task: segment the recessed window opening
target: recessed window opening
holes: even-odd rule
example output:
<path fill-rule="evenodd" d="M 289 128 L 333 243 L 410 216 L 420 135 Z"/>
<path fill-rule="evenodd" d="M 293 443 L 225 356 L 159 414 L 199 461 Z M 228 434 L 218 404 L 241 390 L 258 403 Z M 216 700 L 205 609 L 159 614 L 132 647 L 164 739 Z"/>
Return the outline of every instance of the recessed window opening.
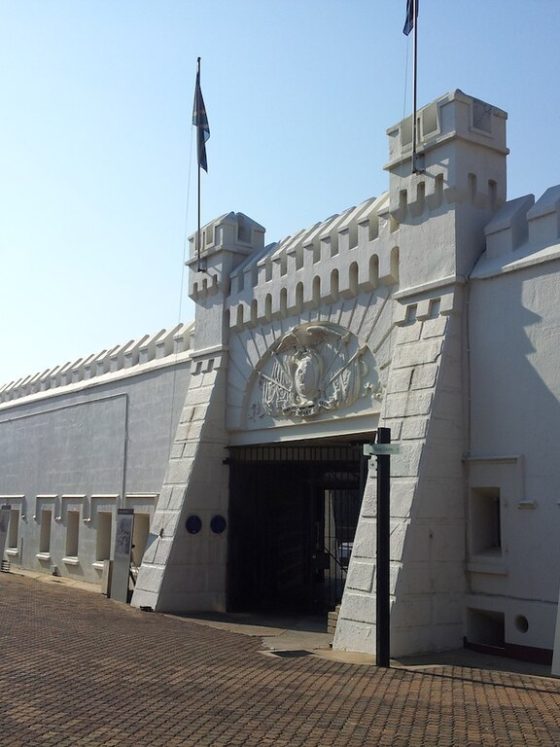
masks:
<path fill-rule="evenodd" d="M 270 259 L 268 259 L 265 264 L 265 281 L 270 281 L 272 278 L 272 263 Z"/>
<path fill-rule="evenodd" d="M 337 255 L 339 251 L 338 238 L 338 234 L 334 234 L 331 239 L 330 244 L 330 256 L 333 257 Z"/>
<path fill-rule="evenodd" d="M 312 292 L 314 305 L 318 305 L 320 303 L 321 295 L 321 280 L 319 276 L 315 276 L 313 280 L 313 288 Z"/>
<path fill-rule="evenodd" d="M 238 218 L 238 241 L 246 243 L 250 243 L 251 239 L 251 231 L 249 226 L 246 221 L 239 217 Z"/>
<path fill-rule="evenodd" d="M 350 292 L 354 295 L 358 295 L 359 285 L 359 270 L 357 262 L 353 262 L 350 266 L 349 271 L 349 280 Z"/>
<path fill-rule="evenodd" d="M 239 304 L 237 308 L 237 326 L 242 326 L 244 322 L 244 308 L 242 304 Z"/>
<path fill-rule="evenodd" d="M 378 286 L 379 280 L 379 256 L 375 254 L 370 257 L 369 264 L 369 280 L 371 285 L 375 288 Z"/>
<path fill-rule="evenodd" d="M 490 205 L 491 209 L 495 209 L 497 205 L 497 183 L 493 180 L 488 180 L 488 189 Z"/>
<path fill-rule="evenodd" d="M 295 256 L 295 262 L 296 270 L 302 269 L 304 261 L 303 254 L 303 249 L 301 246 L 297 248 Z"/>
<path fill-rule="evenodd" d="M 425 206 L 425 182 L 420 182 L 417 186 L 417 197 L 418 209 L 423 213 Z"/>
<path fill-rule="evenodd" d="M 330 282 L 330 290 L 331 298 L 334 300 L 338 299 L 339 291 L 339 275 L 338 270 L 334 269 L 331 273 Z"/>
<path fill-rule="evenodd" d="M 258 315 L 258 303 L 256 299 L 253 299 L 251 303 L 251 322 L 252 324 L 256 324 Z"/>
<path fill-rule="evenodd" d="M 297 313 L 301 313 L 303 309 L 304 299 L 304 286 L 302 282 L 299 282 L 296 287 L 296 309 Z"/>
<path fill-rule="evenodd" d="M 408 199 L 407 190 L 403 189 L 404 190 L 400 190 L 399 197 L 399 207 L 402 212 L 406 211 Z"/>
<path fill-rule="evenodd" d="M 65 555 L 69 557 L 78 557 L 79 525 L 80 512 L 76 510 L 67 510 L 66 533 L 66 542 Z"/>
<path fill-rule="evenodd" d="M 314 264 L 319 262 L 321 258 L 321 247 L 320 242 L 316 240 L 313 245 L 313 262 Z"/>
<path fill-rule="evenodd" d="M 265 298 L 265 317 L 267 321 L 271 321 L 272 315 L 272 298 L 271 294 L 267 294 Z"/>
<path fill-rule="evenodd" d="M 112 513 L 101 511 L 97 513 L 96 558 L 97 562 L 110 559 L 111 551 L 112 523 Z"/>
<path fill-rule="evenodd" d="M 287 256 L 285 252 L 281 254 L 280 261 L 280 272 L 281 276 L 283 276 L 287 274 Z"/>
<path fill-rule="evenodd" d="M 472 609 L 468 609 L 467 622 L 468 642 L 481 644 L 496 647 L 504 647 L 505 643 L 505 628 L 504 613 L 495 611 Z"/>
<path fill-rule="evenodd" d="M 471 490 L 471 509 L 470 516 L 471 550 L 473 554 L 501 554 L 502 544 L 500 493 L 499 487 L 483 487 Z"/>
<path fill-rule="evenodd" d="M 394 281 L 398 281 L 399 275 L 399 247 L 396 246 L 391 249 L 390 259 L 391 275 Z"/>
<path fill-rule="evenodd" d="M 441 299 L 437 298 L 439 299 L 434 299 L 430 300 L 428 314 L 430 318 L 435 318 L 439 316 L 441 304 Z"/>
<path fill-rule="evenodd" d="M 280 292 L 280 310 L 282 315 L 285 315 L 287 312 L 287 293 L 288 293 L 286 288 L 282 288 Z"/>
<path fill-rule="evenodd" d="M 407 306 L 406 314 L 406 318 L 405 320 L 407 324 L 412 324 L 416 321 L 417 311 L 417 307 L 416 303 L 411 305 Z"/>
<path fill-rule="evenodd" d="M 477 176 L 473 173 L 468 173 L 468 183 L 469 199 L 471 203 L 474 203 L 476 197 L 477 189 Z"/>
<path fill-rule="evenodd" d="M 440 207 L 443 201 L 444 177 L 443 174 L 437 174 L 435 180 L 435 191 L 437 206 Z"/>
<path fill-rule="evenodd" d="M 52 519 L 52 510 L 48 509 L 42 509 L 41 514 L 40 540 L 39 547 L 39 552 L 44 553 L 50 552 L 51 529 Z"/>
<path fill-rule="evenodd" d="M 370 241 L 378 238 L 379 232 L 379 219 L 377 215 L 372 215 L 369 220 L 369 239 Z"/>
<path fill-rule="evenodd" d="M 9 529 L 7 539 L 7 547 L 10 549 L 17 549 L 18 545 L 19 535 L 19 525 L 20 513 L 19 509 L 11 509 L 10 514 L 10 518 Z"/>
<path fill-rule="evenodd" d="M 401 143 L 402 146 L 406 146 L 412 142 L 412 117 L 409 117 L 401 123 L 400 131 Z"/>
<path fill-rule="evenodd" d="M 423 110 L 422 115 L 422 129 L 424 136 L 430 133 L 435 132 L 438 128 L 437 107 L 436 103 L 428 106 Z"/>

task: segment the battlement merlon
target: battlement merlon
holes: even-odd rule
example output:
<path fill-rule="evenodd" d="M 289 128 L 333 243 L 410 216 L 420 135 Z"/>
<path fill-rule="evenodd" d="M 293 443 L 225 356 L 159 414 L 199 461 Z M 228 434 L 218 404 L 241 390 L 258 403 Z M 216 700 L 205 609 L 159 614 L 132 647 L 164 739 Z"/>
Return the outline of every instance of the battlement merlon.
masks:
<path fill-rule="evenodd" d="M 390 172 L 390 212 L 399 220 L 403 209 L 403 190 L 407 191 L 406 202 L 410 205 L 423 198 L 429 199 L 442 188 L 447 202 L 471 201 L 479 207 L 502 205 L 506 198 L 506 157 L 509 151 L 506 145 L 506 130 L 507 112 L 457 90 L 440 97 L 417 112 L 417 151 L 420 174 L 412 174 L 412 116 L 408 117 L 387 130 L 389 142 L 389 161 L 384 168 Z M 451 146 L 453 150 L 451 159 L 445 158 Z M 422 194 L 417 194 L 420 187 Z"/>
<path fill-rule="evenodd" d="M 204 271 L 199 271 L 199 258 L 197 254 L 197 231 L 189 237 L 189 258 L 186 263 L 190 270 L 189 287 L 189 295 L 195 301 L 208 295 L 212 295 L 220 289 L 226 296 L 229 291 L 229 278 L 232 270 L 254 252 L 261 250 L 264 246 L 265 228 L 241 212 L 230 212 L 211 221 L 201 228 L 200 265 Z"/>

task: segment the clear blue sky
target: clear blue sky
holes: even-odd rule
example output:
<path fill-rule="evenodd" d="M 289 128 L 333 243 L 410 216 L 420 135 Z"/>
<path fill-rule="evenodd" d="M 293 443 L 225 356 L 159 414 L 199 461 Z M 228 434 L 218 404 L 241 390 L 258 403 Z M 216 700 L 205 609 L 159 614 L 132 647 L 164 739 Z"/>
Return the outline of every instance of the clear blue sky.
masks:
<path fill-rule="evenodd" d="M 0 0 L 0 335 L 0 383 L 49 367 L 193 317 L 193 304 L 180 298 L 184 238 L 196 225 L 195 167 L 188 174 L 192 139 L 191 116 L 196 57 L 202 56 L 202 86 L 211 127 L 208 149 L 209 176 L 203 175 L 203 222 L 230 210 L 243 211 L 267 227 L 267 241 L 274 240 L 386 190 L 386 128 L 411 112 L 411 41 L 402 35 L 406 0 Z M 421 0 L 419 23 L 419 105 L 457 87 L 509 111 L 509 197 L 541 192 L 560 181 L 560 98 L 558 93 L 560 0 Z"/>

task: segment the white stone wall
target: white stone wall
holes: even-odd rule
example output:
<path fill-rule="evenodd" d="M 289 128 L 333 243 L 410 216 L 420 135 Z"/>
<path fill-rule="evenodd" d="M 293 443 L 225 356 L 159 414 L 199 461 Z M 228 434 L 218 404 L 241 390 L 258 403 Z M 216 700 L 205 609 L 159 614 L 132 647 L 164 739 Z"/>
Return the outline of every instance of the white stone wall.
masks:
<path fill-rule="evenodd" d="M 218 515 L 228 518 L 228 475 L 224 460 L 227 455 L 224 423 L 225 369 L 222 355 L 203 359 L 195 359 L 188 391 L 175 437 L 157 508 L 151 527 L 150 545 L 145 552 L 132 601 L 133 605 L 168 611 L 207 610 L 225 610 L 225 585 L 227 554 L 227 534 L 216 534 L 211 531 L 210 523 L 213 516 Z M 185 523 L 189 515 L 198 516 L 203 524 L 198 534 L 188 534 Z"/>
<path fill-rule="evenodd" d="M 100 362 L 100 369 L 68 365 L 66 370 L 75 372 L 70 381 L 57 379 L 55 375 L 43 377 L 44 389 L 37 385 L 38 377 L 28 377 L 33 383 L 14 383 L 3 388 L 0 406 L 0 502 L 12 505 L 15 543 L 4 552 L 12 565 L 49 573 L 55 565 L 59 574 L 98 583 L 102 572 L 97 543 L 102 512 L 112 517 L 112 535 L 114 539 L 117 508 L 128 507 L 143 515 L 153 514 L 161 487 L 169 450 L 189 380 L 190 355 L 187 351 L 191 328 L 180 325 L 173 329 L 115 349 L 133 351 L 135 356 L 117 355 L 112 358 L 116 370 L 107 370 L 110 360 L 105 354 L 90 356 Z M 40 554 L 42 509 L 52 512 L 49 552 Z M 70 511 L 79 513 L 77 553 L 68 543 Z"/>
<path fill-rule="evenodd" d="M 468 466 L 469 470 L 467 574 L 470 593 L 465 602 L 469 609 L 503 613 L 506 640 L 515 645 L 552 649 L 560 580 L 560 550 L 557 540 L 560 529 L 560 471 L 555 453 L 560 433 L 560 314 L 558 298 L 560 263 L 560 187 L 552 187 L 535 203 L 532 194 L 509 202 L 487 228 L 487 249 L 473 272 L 470 286 L 469 315 L 470 385 L 472 410 Z M 501 548 L 492 550 L 480 549 L 474 540 L 473 491 L 493 485 L 500 490 Z M 528 624 L 525 631 L 521 618 Z"/>
<path fill-rule="evenodd" d="M 392 440 L 398 444 L 399 453 L 391 458 L 391 542 L 390 547 L 392 608 L 391 617 L 391 651 L 394 656 L 417 651 L 443 649 L 461 645 L 463 632 L 464 552 L 463 480 L 461 458 L 463 448 L 461 374 L 460 315 L 438 315 L 411 318 L 399 326 L 380 425 L 391 428 Z M 367 486 L 334 643 L 335 648 L 375 652 L 376 489 L 375 484 L 375 462 L 372 458 Z"/>

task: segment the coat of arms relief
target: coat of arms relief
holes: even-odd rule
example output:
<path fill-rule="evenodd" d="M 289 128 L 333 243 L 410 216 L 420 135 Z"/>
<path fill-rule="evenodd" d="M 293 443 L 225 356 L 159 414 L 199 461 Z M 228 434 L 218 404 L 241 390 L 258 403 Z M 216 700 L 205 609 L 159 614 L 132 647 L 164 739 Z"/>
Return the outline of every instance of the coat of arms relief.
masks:
<path fill-rule="evenodd" d="M 313 322 L 296 326 L 278 340 L 256 366 L 257 385 L 253 387 L 248 416 L 251 421 L 268 416 L 274 419 L 307 419 L 354 404 L 358 399 L 368 394 L 381 398 L 381 388 L 375 373 L 372 354 L 366 345 L 360 345 L 355 335 L 329 322 Z"/>

